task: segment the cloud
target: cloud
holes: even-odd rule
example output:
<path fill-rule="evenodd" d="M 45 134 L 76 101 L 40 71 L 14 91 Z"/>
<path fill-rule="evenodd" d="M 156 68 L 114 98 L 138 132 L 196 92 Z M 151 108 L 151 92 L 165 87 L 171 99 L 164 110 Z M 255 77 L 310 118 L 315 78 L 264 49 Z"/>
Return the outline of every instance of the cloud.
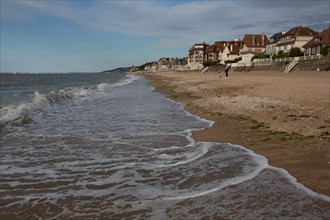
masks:
<path fill-rule="evenodd" d="M 190 39 L 205 39 L 206 41 L 218 38 L 230 38 L 234 36 L 239 36 L 243 37 L 245 33 L 267 33 L 272 34 L 283 30 L 287 30 L 298 25 L 309 26 L 318 30 L 322 29 L 322 25 L 326 26 L 329 22 L 329 1 L 312 1 L 296 0 L 290 1 L 279 0 L 255 1 L 251 0 L 245 1 L 203 1 L 181 2 L 175 5 L 167 4 L 158 4 L 157 1 L 92 1 L 88 4 L 84 1 L 13 1 L 1 1 L 1 19 L 25 21 L 33 21 L 41 19 L 45 16 L 61 18 L 77 25 L 86 30 L 122 33 L 132 36 L 161 37 L 176 37 L 181 38 L 189 36 Z"/>
<path fill-rule="evenodd" d="M 247 29 L 256 27 L 256 25 L 254 24 L 242 24 L 240 25 L 239 25 L 232 27 L 233 30 L 242 29 Z"/>

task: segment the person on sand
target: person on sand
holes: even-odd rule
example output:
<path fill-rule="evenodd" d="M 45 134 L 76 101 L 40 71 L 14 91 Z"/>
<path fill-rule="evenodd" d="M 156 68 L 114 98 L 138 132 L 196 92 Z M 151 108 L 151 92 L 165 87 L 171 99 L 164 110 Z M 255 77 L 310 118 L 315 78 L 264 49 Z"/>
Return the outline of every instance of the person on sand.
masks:
<path fill-rule="evenodd" d="M 221 69 L 219 67 L 217 70 L 218 77 L 221 78 Z"/>
<path fill-rule="evenodd" d="M 226 78 L 227 76 L 228 78 L 228 72 L 231 67 L 231 65 L 227 63 L 225 67 Z"/>

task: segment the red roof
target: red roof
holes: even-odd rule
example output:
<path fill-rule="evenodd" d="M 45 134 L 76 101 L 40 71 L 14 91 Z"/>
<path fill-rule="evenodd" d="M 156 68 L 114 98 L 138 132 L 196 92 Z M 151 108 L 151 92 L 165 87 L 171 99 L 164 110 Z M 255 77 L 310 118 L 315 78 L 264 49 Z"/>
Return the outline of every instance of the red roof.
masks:
<path fill-rule="evenodd" d="M 320 33 L 314 37 L 303 46 L 304 47 L 306 48 L 315 46 L 320 45 L 330 45 L 330 27 L 326 28 L 328 29 L 325 29 Z"/>
<path fill-rule="evenodd" d="M 287 36 L 296 36 L 294 37 L 301 36 L 313 36 L 317 35 L 317 32 L 316 32 L 311 29 L 307 27 L 300 26 L 296 26 L 298 27 L 295 27 L 291 29 L 287 32 L 284 34 L 283 34 L 281 38 L 283 38 Z"/>
<path fill-rule="evenodd" d="M 269 41 L 266 35 L 262 34 L 246 34 L 243 39 L 244 44 L 249 48 L 253 47 L 256 48 L 265 48 L 267 44 Z"/>
<path fill-rule="evenodd" d="M 323 30 L 319 35 L 321 36 L 321 43 L 324 45 L 330 45 L 330 25 L 328 28 Z"/>
<path fill-rule="evenodd" d="M 213 45 L 210 45 L 206 47 L 205 52 L 206 53 L 218 52 L 217 51 L 217 47 L 214 43 Z"/>

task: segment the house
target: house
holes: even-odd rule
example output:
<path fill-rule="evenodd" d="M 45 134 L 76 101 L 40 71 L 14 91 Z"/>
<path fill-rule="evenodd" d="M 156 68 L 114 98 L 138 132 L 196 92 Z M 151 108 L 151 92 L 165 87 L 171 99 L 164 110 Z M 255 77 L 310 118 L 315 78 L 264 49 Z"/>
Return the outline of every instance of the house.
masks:
<path fill-rule="evenodd" d="M 221 45 L 219 52 L 219 59 L 221 64 L 225 64 L 227 62 L 225 61 L 234 60 L 239 57 L 240 57 L 240 48 L 242 47 L 243 43 L 239 39 L 235 39 L 232 41 L 223 42 L 219 45 Z"/>
<path fill-rule="evenodd" d="M 261 54 L 265 52 L 266 46 L 267 45 L 269 41 L 266 35 L 264 34 L 246 34 L 243 39 L 243 45 L 239 52 L 242 57 L 242 60 L 238 63 L 250 64 L 251 62 L 252 57 L 257 54 Z"/>
<path fill-rule="evenodd" d="M 276 45 L 277 43 L 285 32 L 280 32 L 276 33 L 269 38 L 269 42 L 266 46 L 266 49 L 265 54 L 269 55 L 276 54 L 277 54 L 278 51 Z"/>
<path fill-rule="evenodd" d="M 329 45 L 330 45 L 330 27 L 327 27 L 329 28 L 323 30 L 322 32 L 315 36 L 303 46 L 305 50 L 304 54 L 305 56 L 316 55 L 320 55 L 322 47 Z"/>
<path fill-rule="evenodd" d="M 152 62 L 150 63 L 147 65 L 146 65 L 144 70 L 148 72 L 157 72 L 159 70 L 158 63 L 156 62 Z"/>
<path fill-rule="evenodd" d="M 213 45 L 209 45 L 205 48 L 204 55 L 204 60 L 207 61 L 213 62 L 217 62 L 218 60 L 219 49 L 220 49 L 219 45 L 215 42 Z"/>
<path fill-rule="evenodd" d="M 206 48 L 209 45 L 204 42 L 202 43 L 197 43 L 189 50 L 188 61 L 187 67 L 192 70 L 199 70 L 203 68 L 204 56 L 204 52 Z"/>
<path fill-rule="evenodd" d="M 280 40 L 276 43 L 277 49 L 278 47 L 277 51 L 280 51 L 289 52 L 291 48 L 297 47 L 301 49 L 302 51 L 304 50 L 303 46 L 315 36 L 317 35 L 317 32 L 316 32 L 311 29 L 307 27 L 299 26 L 298 26 L 291 29 L 280 37 Z"/>

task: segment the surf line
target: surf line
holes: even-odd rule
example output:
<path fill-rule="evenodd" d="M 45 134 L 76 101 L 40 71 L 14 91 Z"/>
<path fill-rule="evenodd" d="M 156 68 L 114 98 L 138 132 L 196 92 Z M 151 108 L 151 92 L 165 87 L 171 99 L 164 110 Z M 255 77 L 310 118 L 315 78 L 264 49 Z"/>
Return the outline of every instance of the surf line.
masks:
<path fill-rule="evenodd" d="M 249 174 L 243 176 L 231 178 L 224 182 L 219 185 L 220 186 L 205 191 L 193 193 L 189 195 L 178 196 L 174 197 L 166 197 L 162 199 L 164 200 L 181 200 L 193 198 L 209 194 L 223 189 L 229 186 L 237 185 L 246 181 L 253 179 L 259 175 L 263 170 L 269 167 L 267 158 L 263 156 L 254 153 L 254 152 L 247 149 L 241 146 L 237 145 L 232 145 L 231 143 L 232 146 L 241 148 L 247 151 L 254 158 L 259 160 L 260 164 L 257 169 L 252 172 Z"/>

